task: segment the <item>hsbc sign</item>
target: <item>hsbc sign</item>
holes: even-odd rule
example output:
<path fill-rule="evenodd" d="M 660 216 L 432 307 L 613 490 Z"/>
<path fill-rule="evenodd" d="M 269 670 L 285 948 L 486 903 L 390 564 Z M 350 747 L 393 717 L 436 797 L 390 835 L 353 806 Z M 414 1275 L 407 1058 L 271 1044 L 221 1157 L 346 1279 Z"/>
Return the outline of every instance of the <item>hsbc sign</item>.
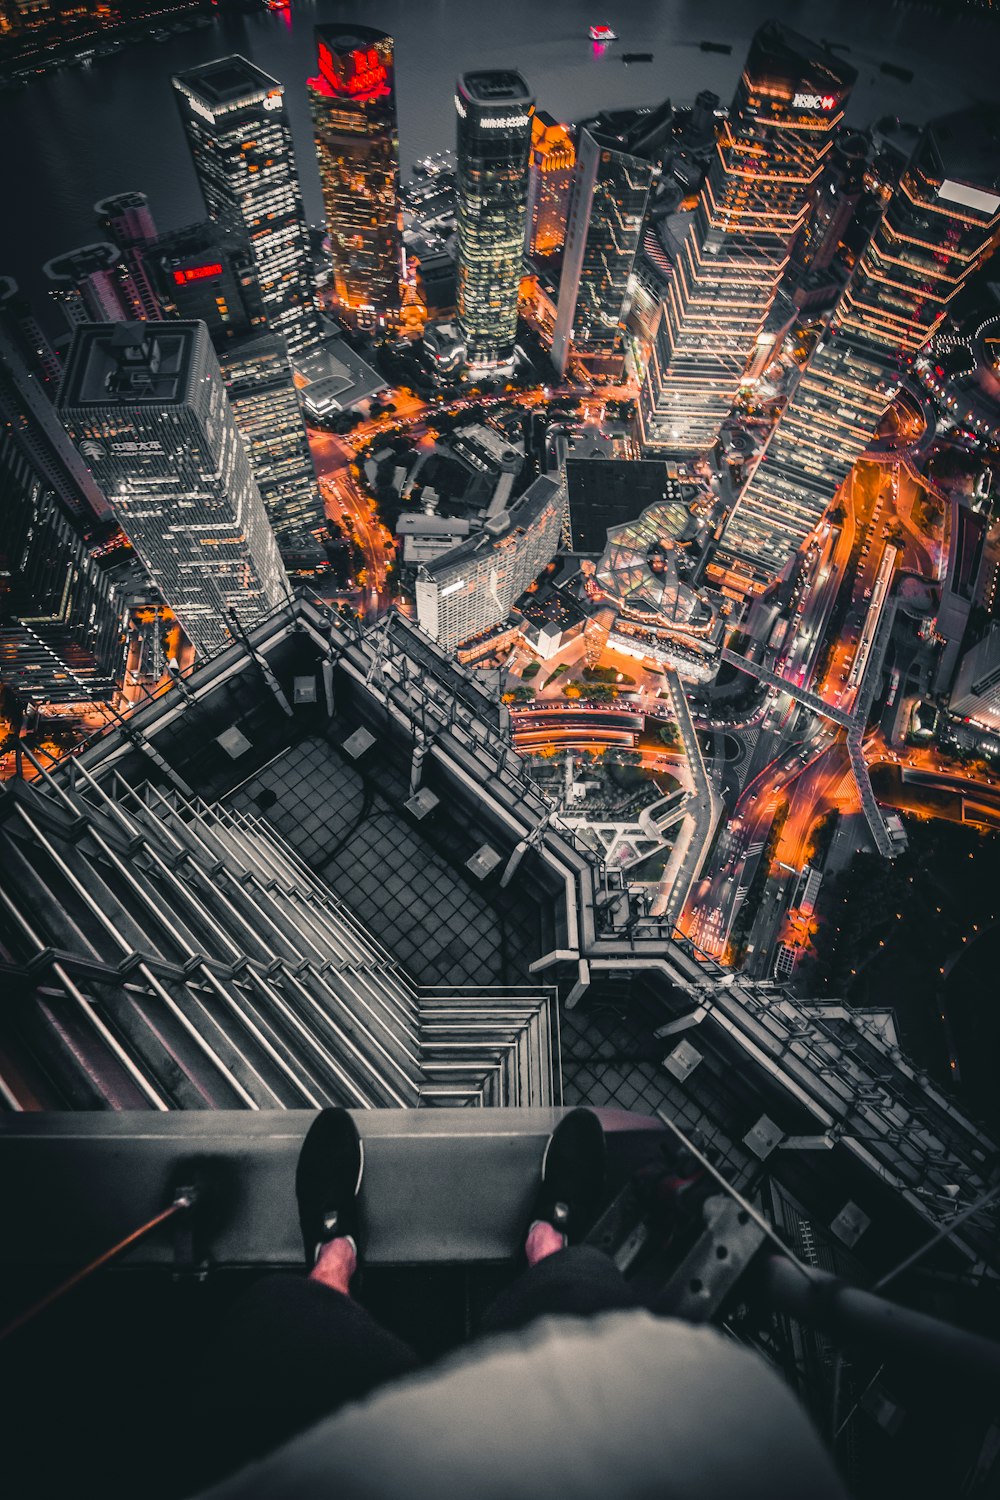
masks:
<path fill-rule="evenodd" d="M 793 108 L 799 109 L 828 111 L 834 108 L 836 101 L 835 96 L 804 93 L 796 93 L 793 99 Z"/>

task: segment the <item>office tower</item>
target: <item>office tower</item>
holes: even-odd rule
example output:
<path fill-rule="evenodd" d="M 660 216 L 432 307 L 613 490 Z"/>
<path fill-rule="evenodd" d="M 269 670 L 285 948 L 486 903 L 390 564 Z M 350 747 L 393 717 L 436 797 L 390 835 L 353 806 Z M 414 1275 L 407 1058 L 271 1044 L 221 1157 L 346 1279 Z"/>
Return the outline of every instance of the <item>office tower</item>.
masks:
<path fill-rule="evenodd" d="M 94 213 L 101 228 L 123 251 L 150 243 L 157 238 L 157 229 L 145 194 L 138 191 L 128 191 L 99 200 L 94 205 Z"/>
<path fill-rule="evenodd" d="M 622 378 L 624 358 L 622 332 L 629 291 L 629 284 L 651 186 L 660 169 L 623 148 L 622 138 L 585 127 L 581 132 L 570 207 L 552 350 L 552 362 L 560 375 L 564 374 L 571 357 L 583 362 L 591 374 L 614 380 Z"/>
<path fill-rule="evenodd" d="M 14 280 L 0 276 L 0 430 L 7 429 L 33 469 L 48 484 L 69 512 L 80 518 L 82 524 L 111 521 L 112 512 L 102 492 L 68 436 L 55 411 L 46 387 L 54 388 L 58 381 L 58 369 L 51 368 L 55 358 L 51 350 L 34 335 L 37 325 Z"/>
<path fill-rule="evenodd" d="M 576 154 L 571 128 L 557 122 L 545 112 L 537 110 L 532 118 L 532 126 L 527 207 L 527 249 L 530 256 L 549 256 L 562 248 L 566 238 L 566 227 Z"/>
<path fill-rule="evenodd" d="M 815 204 L 795 248 L 795 263 L 801 268 L 814 274 L 829 270 L 842 240 L 855 215 L 864 192 L 864 176 L 870 149 L 866 137 L 856 132 L 843 130 L 833 145 L 817 187 Z"/>
<path fill-rule="evenodd" d="M 152 580 L 197 650 L 209 652 L 229 639 L 230 608 L 246 626 L 288 600 L 288 583 L 243 440 L 237 429 L 206 329 L 199 323 L 81 325 L 74 337 L 59 398 L 59 411 Z"/>
<path fill-rule="evenodd" d="M 285 336 L 292 359 L 321 337 L 322 328 L 315 301 L 307 228 L 295 164 L 292 136 L 281 84 L 237 54 L 198 67 L 175 77 L 173 81 L 196 172 L 210 217 L 244 234 L 253 248 L 269 331 Z"/>
<path fill-rule="evenodd" d="M 183 320 L 205 322 L 217 353 L 234 340 L 266 331 L 267 321 L 254 255 L 244 235 L 210 219 L 163 235 L 149 246 L 145 256 L 165 315 Z"/>
<path fill-rule="evenodd" d="M 285 566 L 291 571 L 312 573 L 328 566 L 323 539 L 326 533 L 326 520 L 296 389 L 284 342 L 278 335 L 261 333 L 228 344 L 219 351 L 219 362 L 235 422 L 247 446 L 253 472 Z"/>
<path fill-rule="evenodd" d="M 13 432 L 0 426 L 0 675 L 5 691 L 14 695 L 23 709 L 29 705 L 66 704 L 110 697 L 122 677 L 124 651 L 122 621 L 124 606 L 115 588 L 93 558 L 57 499 L 14 440 Z"/>
<path fill-rule="evenodd" d="M 537 479 L 507 511 L 488 522 L 485 529 L 418 570 L 415 593 L 419 627 L 447 652 L 505 621 L 517 599 L 552 558 L 559 547 L 565 508 L 565 493 L 562 481 L 543 476 Z"/>
<path fill-rule="evenodd" d="M 514 359 L 518 303 L 525 238 L 529 149 L 534 102 L 524 81 L 515 71 L 471 72 L 459 79 L 455 99 L 457 118 L 458 252 L 458 324 L 466 345 L 468 366 L 482 369 L 509 366 Z"/>
<path fill-rule="evenodd" d="M 840 299 L 754 475 L 731 514 L 707 576 L 734 593 L 757 591 L 775 578 L 815 526 L 853 464 L 866 447 L 900 379 L 903 361 L 927 343 L 964 285 L 1000 239 L 1000 108 L 983 106 L 962 111 L 931 123 L 924 131 L 912 159 Z"/>
<path fill-rule="evenodd" d="M 395 322 L 400 307 L 401 249 L 398 136 L 394 79 L 394 45 L 392 37 L 370 27 L 330 25 L 316 27 L 318 73 L 307 81 L 321 187 L 331 250 L 335 304 L 349 320 L 371 330 Z"/>
<path fill-rule="evenodd" d="M 775 22 L 768 22 L 756 32 L 728 118 L 721 125 L 717 149 L 693 217 L 676 248 L 675 266 L 639 405 L 643 439 L 647 445 L 678 453 L 702 451 L 711 445 L 735 398 L 748 359 L 766 319 L 789 253 L 809 210 L 814 189 L 856 73 L 845 61 Z"/>
<path fill-rule="evenodd" d="M 1000 730 L 1000 625 L 993 623 L 985 637 L 965 653 L 960 664 L 950 699 L 950 709 L 953 714 L 990 730 Z"/>
<path fill-rule="evenodd" d="M 0 276 L 0 321 L 20 358 L 31 373 L 40 379 L 47 389 L 56 390 L 61 376 L 61 363 L 47 336 L 42 329 L 27 298 L 22 295 L 14 278 Z"/>
<path fill-rule="evenodd" d="M 71 330 L 80 323 L 91 321 L 127 321 L 159 318 L 160 307 L 139 251 L 122 251 L 111 242 L 99 242 L 72 250 L 47 262 L 44 268 L 46 276 L 53 284 L 53 298 L 58 302 Z"/>

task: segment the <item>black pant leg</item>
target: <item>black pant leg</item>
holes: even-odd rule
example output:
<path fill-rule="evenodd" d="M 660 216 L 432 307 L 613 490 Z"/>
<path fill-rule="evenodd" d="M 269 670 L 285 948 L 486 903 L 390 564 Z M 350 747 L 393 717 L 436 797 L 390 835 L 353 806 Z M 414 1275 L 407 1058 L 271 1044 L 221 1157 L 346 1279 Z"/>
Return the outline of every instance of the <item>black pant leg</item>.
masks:
<path fill-rule="evenodd" d="M 344 1404 L 360 1398 L 382 1384 L 411 1372 L 419 1366 L 415 1351 L 382 1326 L 356 1301 L 307 1277 L 281 1274 L 259 1279 L 236 1304 L 210 1349 L 199 1379 L 200 1423 L 211 1470 L 226 1474 L 275 1447 Z"/>
<path fill-rule="evenodd" d="M 610 1258 L 592 1246 L 580 1245 L 560 1250 L 529 1267 L 500 1294 L 485 1316 L 483 1333 L 519 1330 L 538 1317 L 554 1314 L 585 1316 L 604 1311 L 634 1306 L 634 1298 L 630 1287 Z"/>

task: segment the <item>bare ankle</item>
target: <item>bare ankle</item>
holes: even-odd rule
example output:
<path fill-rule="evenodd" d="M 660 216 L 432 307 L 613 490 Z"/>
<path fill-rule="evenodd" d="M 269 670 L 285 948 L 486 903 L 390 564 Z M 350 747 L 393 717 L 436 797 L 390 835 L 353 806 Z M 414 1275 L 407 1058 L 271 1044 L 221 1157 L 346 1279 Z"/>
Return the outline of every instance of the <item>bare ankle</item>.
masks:
<path fill-rule="evenodd" d="M 314 1266 L 309 1274 L 309 1278 L 345 1295 L 349 1295 L 349 1285 L 357 1267 L 357 1251 L 352 1237 L 337 1237 L 321 1246 Z"/>

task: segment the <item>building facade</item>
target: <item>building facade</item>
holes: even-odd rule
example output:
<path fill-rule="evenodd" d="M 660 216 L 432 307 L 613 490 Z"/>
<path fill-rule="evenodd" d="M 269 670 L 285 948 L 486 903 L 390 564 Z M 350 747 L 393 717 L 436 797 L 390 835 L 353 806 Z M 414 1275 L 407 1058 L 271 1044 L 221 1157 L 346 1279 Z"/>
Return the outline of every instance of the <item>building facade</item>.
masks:
<path fill-rule="evenodd" d="M 71 441 L 53 407 L 52 395 L 61 377 L 57 360 L 12 278 L 0 278 L 0 431 L 7 430 L 33 468 L 59 498 L 63 505 L 85 525 L 111 521 L 112 509 Z"/>
<path fill-rule="evenodd" d="M 244 443 L 232 413 L 219 367 L 203 325 L 176 322 L 80 326 L 74 339 L 59 399 L 61 420 L 105 493 L 149 576 L 198 651 L 212 651 L 229 640 L 231 610 L 242 625 L 250 624 L 288 600 L 289 586 Z"/>
<path fill-rule="evenodd" d="M 544 111 L 536 111 L 532 119 L 532 126 L 527 208 L 527 251 L 530 256 L 547 256 L 558 252 L 565 243 L 566 229 L 576 156 L 576 150 L 571 127 L 557 122 Z"/>
<path fill-rule="evenodd" d="M 419 570 L 415 590 L 418 623 L 421 629 L 447 651 L 505 621 L 518 597 L 556 554 L 562 531 L 565 505 L 563 481 L 542 476 L 503 514 L 488 522 L 486 528 Z"/>
<path fill-rule="evenodd" d="M 458 258 L 457 318 L 470 368 L 501 368 L 514 362 L 519 294 L 524 252 L 531 131 L 535 103 L 521 75 L 510 71 L 465 73 L 458 81 L 455 102 L 457 114 Z"/>
<path fill-rule="evenodd" d="M 144 246 L 157 238 L 157 229 L 145 194 L 138 191 L 127 191 L 100 200 L 94 204 L 94 212 L 100 226 L 110 239 L 123 250 Z"/>
<path fill-rule="evenodd" d="M 267 319 L 254 256 L 246 237 L 240 232 L 210 220 L 162 235 L 148 248 L 147 261 L 164 314 L 184 320 L 205 322 L 217 353 L 229 343 L 267 330 Z"/>
<path fill-rule="evenodd" d="M 957 716 L 994 731 L 1000 731 L 1000 625 L 994 623 L 985 637 L 965 653 L 960 664 L 950 699 L 951 712 Z"/>
<path fill-rule="evenodd" d="M 903 363 L 932 337 L 959 291 L 1000 240 L 1000 109 L 974 108 L 929 124 L 912 159 L 840 299 L 756 471 L 732 512 L 705 577 L 735 594 L 757 591 L 773 580 L 816 525 L 854 463 L 871 441 L 876 427 L 901 378 Z"/>
<path fill-rule="evenodd" d="M 326 520 L 296 389 L 284 342 L 278 335 L 262 333 L 231 343 L 219 353 L 219 362 L 235 422 L 247 446 L 255 478 L 285 566 L 290 571 L 311 574 L 326 568 L 327 560 L 323 539 L 326 533 Z"/>
<path fill-rule="evenodd" d="M 650 191 L 660 169 L 622 149 L 620 140 L 586 128 L 582 129 L 568 219 L 566 241 L 552 349 L 552 362 L 562 376 L 572 356 L 583 362 L 591 373 L 617 381 L 623 373 L 623 326 L 629 295 L 629 285 Z"/>
<path fill-rule="evenodd" d="M 737 394 L 745 368 L 766 319 L 792 247 L 811 206 L 814 190 L 857 73 L 841 59 L 776 22 L 768 22 L 756 32 L 728 118 L 721 125 L 716 152 L 694 214 L 677 247 L 664 313 L 652 350 L 640 405 L 643 442 L 666 452 L 698 452 L 711 446 Z"/>
<path fill-rule="evenodd" d="M 114 585 L 92 557 L 78 531 L 47 484 L 16 443 L 10 430 L 0 429 L 0 677 L 5 693 L 13 694 L 23 710 L 29 706 L 84 702 L 110 697 L 123 674 L 123 606 Z"/>
<path fill-rule="evenodd" d="M 399 159 L 394 76 L 394 45 L 392 37 L 369 27 L 325 25 L 316 28 L 318 71 L 307 83 L 332 261 L 334 299 L 339 310 L 362 327 L 377 330 L 395 322 L 400 307 L 401 255 L 401 214 L 399 202 Z"/>
<path fill-rule="evenodd" d="M 253 249 L 268 329 L 285 337 L 292 360 L 322 337 L 322 327 L 316 305 L 305 215 L 295 164 L 292 135 L 281 84 L 240 56 L 229 56 L 178 75 L 173 82 L 192 158 L 210 217 L 244 234 Z"/>

